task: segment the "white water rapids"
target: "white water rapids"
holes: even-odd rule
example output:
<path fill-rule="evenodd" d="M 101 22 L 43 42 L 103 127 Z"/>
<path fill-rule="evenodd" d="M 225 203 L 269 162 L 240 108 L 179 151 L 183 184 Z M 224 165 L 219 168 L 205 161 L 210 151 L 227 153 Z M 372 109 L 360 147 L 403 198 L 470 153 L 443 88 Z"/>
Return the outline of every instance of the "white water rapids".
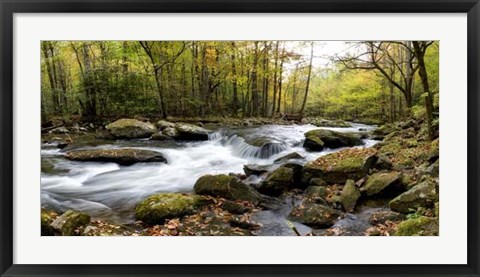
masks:
<path fill-rule="evenodd" d="M 193 186 L 198 178 L 207 174 L 218 174 L 243 173 L 243 166 L 247 164 L 267 165 L 274 163 L 274 160 L 295 151 L 306 158 L 305 162 L 340 149 L 317 152 L 307 152 L 302 146 L 305 132 L 319 128 L 312 125 L 268 125 L 235 130 L 221 131 L 211 135 L 209 141 L 182 143 L 176 146 L 155 147 L 145 142 L 144 146 L 138 147 L 138 140 L 134 147 L 161 152 L 167 160 L 169 164 L 155 163 L 140 163 L 130 166 L 121 166 L 114 163 L 78 162 L 66 160 L 60 150 L 47 145 L 42 146 L 42 158 L 54 163 L 55 175 L 42 173 L 41 178 L 41 198 L 43 207 L 63 211 L 67 209 L 72 209 L 86 212 L 95 218 L 106 219 L 119 223 L 128 223 L 133 221 L 133 208 L 141 200 L 152 194 L 160 192 L 192 192 Z M 267 150 L 247 144 L 245 140 L 250 141 L 256 138 L 268 138 L 275 142 Z M 352 128 L 324 128 L 344 132 L 357 131 L 362 128 L 370 131 L 373 127 L 354 123 Z M 123 141 L 121 145 L 115 143 L 89 148 L 114 148 L 127 146 L 131 147 L 128 142 Z M 359 147 L 371 147 L 376 141 L 364 140 L 364 145 Z M 277 153 L 267 158 L 271 153 Z"/>

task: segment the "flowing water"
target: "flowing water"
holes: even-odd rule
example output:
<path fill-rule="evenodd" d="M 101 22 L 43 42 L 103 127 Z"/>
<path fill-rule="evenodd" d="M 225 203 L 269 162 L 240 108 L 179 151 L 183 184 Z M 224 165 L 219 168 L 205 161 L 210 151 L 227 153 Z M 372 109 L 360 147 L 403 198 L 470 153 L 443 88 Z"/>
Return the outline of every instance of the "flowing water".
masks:
<path fill-rule="evenodd" d="M 42 145 L 42 161 L 55 165 L 53 172 L 41 174 L 41 197 L 42 207 L 61 211 L 72 209 L 87 212 L 94 218 L 121 223 L 130 223 L 134 220 L 133 213 L 134 206 L 141 200 L 152 194 L 160 192 L 192 192 L 196 179 L 207 174 L 216 174 L 243 173 L 243 166 L 247 164 L 270 165 L 276 159 L 292 152 L 296 152 L 307 158 L 298 162 L 305 162 L 340 149 L 331 150 L 327 149 L 321 152 L 307 152 L 302 146 L 305 132 L 319 127 L 311 125 L 267 125 L 259 127 L 243 128 L 215 131 L 208 141 L 184 143 L 168 142 L 154 142 L 146 140 L 124 141 L 116 141 L 86 149 L 132 147 L 161 152 L 167 160 L 168 164 L 158 163 L 140 163 L 130 166 L 121 166 L 115 163 L 81 162 L 70 161 L 64 158 L 65 153 L 51 144 Z M 353 124 L 351 128 L 324 128 L 344 132 L 358 131 L 362 129 L 371 130 L 372 126 Z M 369 147 L 377 142 L 370 140 L 364 140 L 364 145 L 358 147 Z M 289 211 L 281 210 L 279 214 L 283 215 Z M 259 216 L 268 216 L 266 213 Z"/>

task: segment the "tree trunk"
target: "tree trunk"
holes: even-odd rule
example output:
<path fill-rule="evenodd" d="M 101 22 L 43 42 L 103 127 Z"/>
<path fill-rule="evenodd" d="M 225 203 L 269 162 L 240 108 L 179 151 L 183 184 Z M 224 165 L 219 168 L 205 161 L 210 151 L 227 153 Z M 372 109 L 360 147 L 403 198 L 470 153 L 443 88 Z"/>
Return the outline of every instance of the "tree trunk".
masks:
<path fill-rule="evenodd" d="M 274 116 L 275 114 L 276 102 L 277 90 L 278 86 L 277 81 L 278 61 L 278 57 L 279 41 L 277 41 L 276 44 L 275 49 L 274 68 L 273 87 L 273 95 L 272 106 L 271 115 Z"/>
<path fill-rule="evenodd" d="M 257 79 L 257 75 L 258 55 L 258 43 L 259 42 L 255 41 L 254 58 L 252 72 L 252 85 L 251 89 L 252 99 L 252 115 L 254 116 L 258 116 L 259 102 L 258 88 Z"/>
<path fill-rule="evenodd" d="M 233 91 L 232 110 L 232 116 L 237 117 L 238 103 L 238 99 L 237 82 L 235 56 L 235 52 L 236 46 L 234 41 L 233 40 L 231 44 L 232 48 L 231 58 L 232 66 L 232 81 Z"/>
<path fill-rule="evenodd" d="M 300 115 L 303 116 L 304 110 L 306 105 L 309 89 L 309 87 L 311 76 L 312 67 L 313 57 L 314 44 L 315 43 L 311 42 L 311 53 L 309 67 L 308 72 L 306 85 L 304 98 L 303 101 L 300 112 Z"/>

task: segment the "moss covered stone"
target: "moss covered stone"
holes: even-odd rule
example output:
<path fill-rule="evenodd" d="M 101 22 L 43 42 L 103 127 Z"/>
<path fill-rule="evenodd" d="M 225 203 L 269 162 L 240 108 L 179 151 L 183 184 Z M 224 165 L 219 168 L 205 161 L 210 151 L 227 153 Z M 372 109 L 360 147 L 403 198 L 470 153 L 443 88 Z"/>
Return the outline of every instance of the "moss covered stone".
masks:
<path fill-rule="evenodd" d="M 362 143 L 361 138 L 356 134 L 336 132 L 334 131 L 323 129 L 315 129 L 317 130 L 312 130 L 305 133 L 305 137 L 304 148 L 314 151 L 321 151 L 324 147 L 331 148 L 335 148 L 359 145 L 363 144 Z"/>
<path fill-rule="evenodd" d="M 340 211 L 331 208 L 323 205 L 307 202 L 301 205 L 295 206 L 289 215 L 290 220 L 299 222 L 312 227 L 323 228 L 327 228 L 332 226 L 342 214 Z"/>
<path fill-rule="evenodd" d="M 155 151 L 138 149 L 130 148 L 122 148 L 120 149 L 104 149 L 82 150 L 76 150 L 67 152 L 65 157 L 70 160 L 81 161 L 111 162 L 116 163 L 123 165 L 130 165 L 135 163 L 144 162 L 159 162 L 166 163 L 167 161 L 161 153 Z"/>
<path fill-rule="evenodd" d="M 176 130 L 178 131 L 178 135 L 176 139 L 189 141 L 202 140 L 208 140 L 208 136 L 210 132 L 210 131 L 201 127 L 195 125 L 183 123 L 178 123 L 176 126 Z"/>
<path fill-rule="evenodd" d="M 407 213 L 420 207 L 426 207 L 428 208 L 433 207 L 435 202 L 438 202 L 438 188 L 436 180 L 427 177 L 422 179 L 420 183 L 409 190 L 399 195 L 388 203 L 392 210 L 404 213 Z"/>
<path fill-rule="evenodd" d="M 67 210 L 67 211 L 53 221 L 50 225 L 54 230 L 56 234 L 58 233 L 64 236 L 70 236 L 79 235 L 74 232 L 79 228 L 86 226 L 90 223 L 90 216 L 87 214 L 71 210 Z"/>
<path fill-rule="evenodd" d="M 274 171 L 269 175 L 267 177 L 259 186 L 258 191 L 264 194 L 272 196 L 276 196 L 281 194 L 282 192 L 288 190 L 292 186 L 294 178 L 294 170 L 290 168 L 286 167 L 280 167 Z"/>
<path fill-rule="evenodd" d="M 403 188 L 401 180 L 401 172 L 387 172 L 385 173 L 376 173 L 369 176 L 364 185 L 362 189 L 366 194 L 368 196 L 372 196 L 378 194 L 387 190 L 388 189 L 395 189 L 402 190 Z"/>
<path fill-rule="evenodd" d="M 436 218 L 421 216 L 421 217 L 410 219 L 404 221 L 399 224 L 397 230 L 394 235 L 397 236 L 439 236 L 439 231 L 438 218 Z"/>
<path fill-rule="evenodd" d="M 110 133 L 112 135 L 117 138 L 125 138 L 129 139 L 134 138 L 147 138 L 156 132 L 155 126 L 150 123 L 143 122 L 135 119 L 120 119 L 108 125 L 107 124 L 106 128 Z"/>
<path fill-rule="evenodd" d="M 341 202 L 346 212 L 352 212 L 355 207 L 356 204 L 358 199 L 360 198 L 361 194 L 359 190 L 355 184 L 353 180 L 347 180 L 344 187 L 343 188 L 341 194 Z"/>
<path fill-rule="evenodd" d="M 220 197 L 231 200 L 245 200 L 249 201 L 254 204 L 258 204 L 260 200 L 260 195 L 252 188 L 244 183 L 236 177 L 222 174 L 220 175 L 206 175 L 199 178 L 196 182 L 194 186 L 194 190 L 196 194 L 203 195 L 208 195 L 216 197 Z"/>
<path fill-rule="evenodd" d="M 54 234 L 54 230 L 52 226 L 49 225 L 54 221 L 54 220 L 57 215 L 56 213 L 52 212 L 42 209 L 41 212 L 41 235 L 44 236 L 53 236 Z"/>
<path fill-rule="evenodd" d="M 347 149 L 334 153 L 323 156 L 314 161 L 305 164 L 302 173 L 302 182 L 308 184 L 312 178 L 319 178 L 328 183 L 334 183 L 341 184 L 345 183 L 348 179 L 357 180 L 367 175 L 369 171 L 377 161 L 376 150 L 372 148 L 353 148 L 351 149 Z"/>
<path fill-rule="evenodd" d="M 204 198 L 199 196 L 170 193 L 162 193 L 153 195 L 145 199 L 138 204 L 135 209 L 135 218 L 142 221 L 145 223 L 154 225 L 157 224 L 163 224 L 166 219 L 170 219 L 194 213 L 196 209 L 206 203 Z"/>

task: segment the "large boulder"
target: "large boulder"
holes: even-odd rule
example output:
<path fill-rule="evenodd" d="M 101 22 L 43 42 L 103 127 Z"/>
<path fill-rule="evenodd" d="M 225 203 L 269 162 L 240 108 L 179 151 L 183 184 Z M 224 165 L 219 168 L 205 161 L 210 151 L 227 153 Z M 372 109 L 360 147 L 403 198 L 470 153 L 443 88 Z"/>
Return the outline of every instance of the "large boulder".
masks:
<path fill-rule="evenodd" d="M 161 153 L 153 151 L 147 150 L 138 149 L 130 148 L 123 148 L 119 149 L 104 149 L 82 150 L 76 150 L 67 152 L 65 157 L 70 160 L 81 161 L 109 162 L 117 163 L 121 165 L 131 165 L 135 163 L 144 162 L 157 162 L 166 163 L 167 161 Z"/>
<path fill-rule="evenodd" d="M 216 197 L 220 197 L 231 200 L 245 200 L 249 201 L 254 204 L 258 204 L 261 198 L 259 194 L 251 187 L 245 184 L 240 180 L 236 177 L 222 174 L 220 175 L 206 175 L 199 178 L 196 182 L 194 186 L 194 190 L 196 194 L 203 195 L 208 195 Z"/>
<path fill-rule="evenodd" d="M 346 212 L 352 212 L 354 209 L 358 199 L 360 198 L 361 194 L 354 181 L 352 180 L 347 180 L 343 188 L 340 197 L 341 195 L 341 202 Z"/>
<path fill-rule="evenodd" d="M 397 230 L 394 234 L 396 236 L 439 236 L 439 229 L 438 218 L 434 218 L 430 217 L 420 216 L 421 217 L 409 219 L 404 221 L 399 224 Z"/>
<path fill-rule="evenodd" d="M 438 202 L 439 197 L 438 192 L 438 187 L 437 182 L 433 179 L 424 177 L 419 184 L 413 187 L 409 190 L 399 195 L 388 203 L 391 209 L 398 212 L 407 213 L 420 207 L 433 207 L 434 203 Z"/>
<path fill-rule="evenodd" d="M 295 173 L 292 168 L 284 167 L 280 167 L 274 171 L 269 175 L 267 177 L 259 186 L 258 191 L 265 195 L 276 196 L 280 195 L 283 192 L 287 190 L 292 187 L 294 181 Z"/>
<path fill-rule="evenodd" d="M 210 131 L 201 127 L 195 125 L 183 123 L 178 123 L 176 126 L 176 130 L 178 131 L 178 135 L 177 139 L 182 140 L 191 141 L 204 140 L 208 140 Z"/>
<path fill-rule="evenodd" d="M 288 217 L 291 220 L 302 223 L 309 226 L 319 228 L 327 228 L 332 226 L 342 214 L 340 211 L 323 205 L 309 202 L 307 202 L 300 205 L 295 206 L 291 212 Z"/>
<path fill-rule="evenodd" d="M 165 220 L 175 218 L 194 213 L 196 209 L 207 203 L 203 197 L 194 195 L 188 195 L 172 193 L 159 193 L 161 194 L 156 194 L 149 197 L 140 202 L 135 208 L 135 218 L 144 222 L 145 223 L 153 225 L 158 224 L 163 224 Z"/>
<path fill-rule="evenodd" d="M 396 191 L 400 193 L 404 191 L 404 187 L 402 181 L 402 174 L 399 172 L 393 171 L 395 172 L 383 172 L 375 173 L 369 176 L 366 181 L 362 186 L 362 190 L 367 196 L 371 196 L 376 195 L 381 193 L 394 192 Z"/>
<path fill-rule="evenodd" d="M 305 165 L 302 172 L 302 181 L 304 184 L 308 184 L 312 178 L 319 178 L 328 183 L 344 184 L 348 179 L 357 180 L 367 175 L 377 160 L 376 150 L 372 148 L 354 148 L 343 150 L 323 156 L 306 164 Z"/>
<path fill-rule="evenodd" d="M 79 235 L 75 232 L 78 228 L 87 226 L 90 222 L 90 216 L 87 214 L 71 210 L 67 210 L 66 212 L 54 220 L 50 225 L 53 228 L 54 232 L 64 236 L 68 236 Z"/>
<path fill-rule="evenodd" d="M 352 146 L 361 145 L 362 141 L 359 135 L 348 133 L 344 133 L 323 129 L 315 129 L 317 130 L 312 130 L 305 133 L 305 138 L 304 147 L 308 150 L 317 151 L 321 151 L 324 147 L 329 148 L 351 147 Z"/>
<path fill-rule="evenodd" d="M 179 137 L 179 133 L 177 129 L 173 127 L 167 127 L 162 130 L 162 134 L 169 137 L 174 138 L 174 139 Z"/>
<path fill-rule="evenodd" d="M 147 138 L 156 132 L 155 126 L 150 123 L 143 122 L 135 119 L 120 119 L 108 125 L 107 124 L 106 128 L 110 133 L 112 135 L 117 138 L 124 138 L 128 139 L 137 138 Z"/>
<path fill-rule="evenodd" d="M 175 123 L 164 120 L 160 120 L 156 123 L 156 127 L 157 126 L 159 130 L 162 130 L 169 127 L 171 128 L 175 128 L 176 124 Z"/>

